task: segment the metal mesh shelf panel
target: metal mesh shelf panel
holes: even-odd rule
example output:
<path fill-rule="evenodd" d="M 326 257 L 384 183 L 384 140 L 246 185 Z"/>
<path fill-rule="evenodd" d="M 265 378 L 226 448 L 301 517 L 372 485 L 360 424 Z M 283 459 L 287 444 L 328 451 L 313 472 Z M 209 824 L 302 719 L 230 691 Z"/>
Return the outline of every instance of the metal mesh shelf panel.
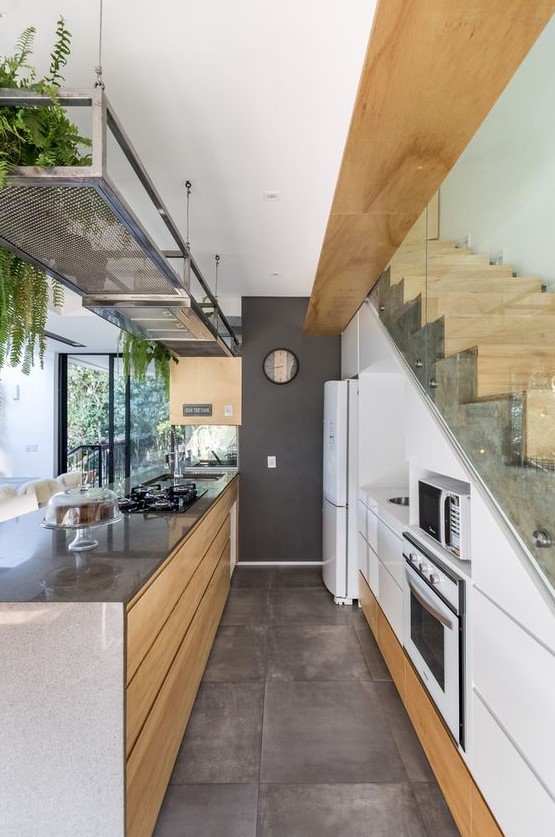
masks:
<path fill-rule="evenodd" d="M 35 261 L 86 293 L 157 294 L 177 293 L 139 244 L 98 193 L 95 187 L 82 184 L 75 186 L 43 185 L 7 185 L 0 193 L 1 236 Z"/>

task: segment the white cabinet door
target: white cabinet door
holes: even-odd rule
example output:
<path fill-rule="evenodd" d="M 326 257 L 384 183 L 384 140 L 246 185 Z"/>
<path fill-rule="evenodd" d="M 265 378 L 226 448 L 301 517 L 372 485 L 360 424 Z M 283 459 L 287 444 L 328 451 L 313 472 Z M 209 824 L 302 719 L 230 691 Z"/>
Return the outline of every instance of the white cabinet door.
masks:
<path fill-rule="evenodd" d="M 366 518 L 366 531 L 367 541 L 374 551 L 378 552 L 378 520 L 376 510 L 368 508 Z"/>
<path fill-rule="evenodd" d="M 402 590 L 381 561 L 378 561 L 378 567 L 379 603 L 397 637 L 402 645 L 403 637 L 403 601 Z"/>
<path fill-rule="evenodd" d="M 358 500 L 357 508 L 358 526 L 358 530 L 361 535 L 367 540 L 367 526 L 366 522 L 367 508 L 361 500 Z"/>
<path fill-rule="evenodd" d="M 389 528 L 389 527 L 379 519 L 377 527 L 377 553 L 380 559 L 400 588 L 403 589 L 404 579 L 404 561 L 402 553 L 403 549 L 403 543 L 401 538 Z"/>
<path fill-rule="evenodd" d="M 479 592 L 473 590 L 472 613 L 470 625 L 473 654 L 473 685 L 505 730 L 509 730 L 515 744 L 555 797 L 555 656 Z"/>
<path fill-rule="evenodd" d="M 555 821 L 555 803 L 479 698 L 474 693 L 472 703 L 473 731 L 472 763 L 471 767 L 474 778 L 506 837 L 553 837 Z M 507 681 L 504 685 L 510 694 L 511 686 Z"/>
<path fill-rule="evenodd" d="M 369 584 L 368 569 L 368 553 L 369 547 L 363 535 L 359 531 L 358 536 L 358 567 Z"/>
<path fill-rule="evenodd" d="M 378 557 L 374 551 L 370 546 L 367 546 L 368 583 L 375 597 L 379 602 L 379 567 L 380 563 Z"/>

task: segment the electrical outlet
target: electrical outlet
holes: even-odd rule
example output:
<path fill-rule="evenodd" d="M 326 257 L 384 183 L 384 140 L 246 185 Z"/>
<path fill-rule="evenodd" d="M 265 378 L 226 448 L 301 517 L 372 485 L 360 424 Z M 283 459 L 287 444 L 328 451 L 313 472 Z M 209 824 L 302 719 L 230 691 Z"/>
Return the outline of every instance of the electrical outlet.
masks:
<path fill-rule="evenodd" d="M 38 444 L 27 444 L 24 450 L 28 453 L 33 453 L 38 452 Z"/>
<path fill-rule="evenodd" d="M 263 194 L 263 198 L 265 201 L 269 201 L 274 202 L 279 200 L 280 198 L 280 193 L 277 191 L 264 191 Z"/>
<path fill-rule="evenodd" d="M 470 249 L 471 247 L 471 234 L 467 233 L 464 238 L 460 241 L 459 246 L 461 248 L 466 248 Z"/>
<path fill-rule="evenodd" d="M 268 456 L 267 459 L 267 467 L 270 468 L 275 468 L 277 467 L 276 462 L 276 456 Z"/>
<path fill-rule="evenodd" d="M 501 266 L 506 264 L 506 251 L 503 247 L 493 258 L 491 264 Z"/>

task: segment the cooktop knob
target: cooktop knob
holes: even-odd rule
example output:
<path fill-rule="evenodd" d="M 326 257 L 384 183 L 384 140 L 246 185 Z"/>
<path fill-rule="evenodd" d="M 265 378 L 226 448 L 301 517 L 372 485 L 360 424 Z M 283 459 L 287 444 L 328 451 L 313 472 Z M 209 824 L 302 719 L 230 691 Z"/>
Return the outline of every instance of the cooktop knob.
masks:
<path fill-rule="evenodd" d="M 417 563 L 418 559 L 418 558 L 416 554 L 417 553 L 411 552 L 409 554 L 409 559 L 410 563 L 415 564 Z"/>
<path fill-rule="evenodd" d="M 441 577 L 436 573 L 432 572 L 429 576 L 429 580 L 432 585 L 437 585 L 441 582 Z"/>
<path fill-rule="evenodd" d="M 423 562 L 420 562 L 419 565 L 419 570 L 424 574 L 426 574 L 428 569 L 427 565 Z"/>

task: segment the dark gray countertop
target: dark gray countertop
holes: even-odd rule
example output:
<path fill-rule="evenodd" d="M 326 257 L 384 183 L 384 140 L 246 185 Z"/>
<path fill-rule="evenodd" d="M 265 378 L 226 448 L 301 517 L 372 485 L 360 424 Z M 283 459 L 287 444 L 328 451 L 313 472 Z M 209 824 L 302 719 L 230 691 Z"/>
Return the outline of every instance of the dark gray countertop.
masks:
<path fill-rule="evenodd" d="M 67 544 L 74 538 L 75 532 L 47 530 L 40 525 L 45 511 L 40 509 L 0 525 L 0 602 L 31 602 L 54 601 L 93 602 L 128 602 L 159 566 L 204 515 L 236 476 L 237 472 L 227 472 L 220 479 L 207 481 L 198 485 L 209 490 L 187 512 L 180 514 L 168 513 L 124 515 L 122 520 L 110 525 L 96 528 L 92 531 L 99 545 L 92 551 L 78 553 L 68 551 Z M 69 586 L 62 585 L 69 580 Z"/>

